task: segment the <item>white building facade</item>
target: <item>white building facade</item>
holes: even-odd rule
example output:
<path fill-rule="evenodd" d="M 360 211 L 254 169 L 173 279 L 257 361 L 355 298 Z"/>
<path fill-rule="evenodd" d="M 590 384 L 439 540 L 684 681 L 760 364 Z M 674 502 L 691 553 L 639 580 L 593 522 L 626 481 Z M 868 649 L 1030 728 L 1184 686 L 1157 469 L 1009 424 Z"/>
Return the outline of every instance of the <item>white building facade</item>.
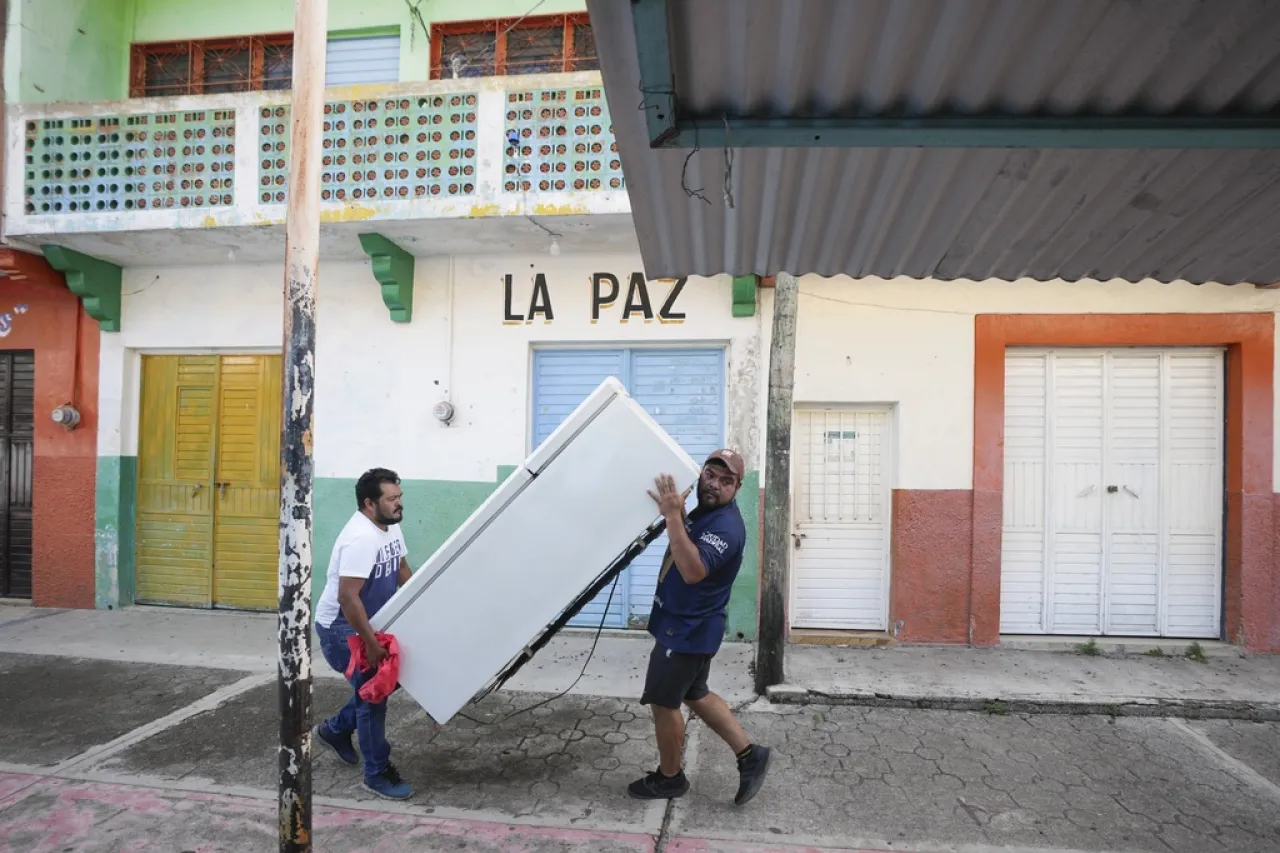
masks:
<path fill-rule="evenodd" d="M 1042 634 L 1225 639 L 1255 649 L 1280 648 L 1280 571 L 1277 567 L 1276 291 L 1243 285 L 861 280 L 801 278 L 794 397 L 788 625 L 796 639 L 871 634 L 905 641 L 993 644 L 1010 635 Z M 604 376 L 615 376 L 695 458 L 727 445 L 751 461 L 739 502 L 750 527 L 747 554 L 730 611 L 729 639 L 756 637 L 765 412 L 772 313 L 771 282 L 721 276 L 649 281 L 643 272 L 608 114 L 635 106 L 605 103 L 581 6 L 565 4 L 523 21 L 512 4 L 430 4 L 433 20 L 411 18 L 399 2 L 334 3 L 326 115 L 316 371 L 314 590 L 321 589 L 332 541 L 355 506 L 353 484 L 367 467 L 392 467 L 403 477 L 410 558 L 420 563 Z M 93 600 L 102 608 L 146 604 L 257 609 L 275 607 L 284 210 L 288 132 L 283 23 L 246 7 L 242 15 L 174 14 L 178 3 L 136 0 L 133 30 L 92 48 L 119 79 L 105 82 L 57 72 L 58 91 L 38 91 L 41 45 L 58 42 L 59 22 L 28 2 L 8 38 L 26 75 L 9 76 L 4 201 L 9 240 L 50 258 L 100 327 L 98 401 L 81 426 L 98 434 Z M 609 614 L 588 607 L 575 624 L 640 630 L 650 609 L 660 545 L 629 569 Z"/>

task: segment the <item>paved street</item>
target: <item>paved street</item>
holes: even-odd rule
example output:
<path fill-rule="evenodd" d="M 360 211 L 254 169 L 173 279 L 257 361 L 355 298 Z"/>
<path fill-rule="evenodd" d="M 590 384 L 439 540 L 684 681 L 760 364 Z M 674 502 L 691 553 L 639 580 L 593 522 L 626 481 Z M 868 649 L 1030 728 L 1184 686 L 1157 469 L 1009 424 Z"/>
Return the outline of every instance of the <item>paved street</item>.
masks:
<path fill-rule="evenodd" d="M 546 696 L 504 691 L 437 731 L 405 695 L 393 698 L 388 720 L 394 760 L 419 793 L 406 805 L 373 799 L 359 787 L 360 773 L 323 751 L 315 759 L 317 851 L 693 851 L 956 850 L 1152 851 L 1158 853 L 1280 850 L 1280 724 L 1269 722 L 1013 714 L 750 703 L 741 717 L 753 737 L 778 749 L 772 775 L 760 796 L 744 809 L 729 804 L 736 784 L 731 755 L 706 728 L 693 724 L 686 759 L 694 791 L 671 806 L 629 800 L 624 786 L 656 762 L 646 710 L 625 699 L 570 696 L 507 719 Z M 0 740 L 0 849 L 18 851 L 237 851 L 274 849 L 275 681 L 260 672 L 8 653 L 0 655 L 0 704 L 11 710 Z M 316 685 L 316 714 L 326 714 L 346 699 L 343 683 L 323 678 Z"/>

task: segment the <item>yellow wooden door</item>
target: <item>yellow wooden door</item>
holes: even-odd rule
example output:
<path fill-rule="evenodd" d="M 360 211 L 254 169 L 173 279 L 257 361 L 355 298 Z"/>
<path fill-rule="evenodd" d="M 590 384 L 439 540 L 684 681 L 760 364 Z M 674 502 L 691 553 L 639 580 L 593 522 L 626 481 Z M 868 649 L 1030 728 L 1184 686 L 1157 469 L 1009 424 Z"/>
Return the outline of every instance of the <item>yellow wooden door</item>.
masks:
<path fill-rule="evenodd" d="M 281 357 L 277 355 L 223 356 L 219 373 L 213 552 L 213 602 L 215 606 L 245 609 L 273 609 L 277 602 L 277 577 L 279 538 L 279 458 L 281 415 Z"/>
<path fill-rule="evenodd" d="M 136 579 L 138 601 L 208 607 L 211 600 L 211 572 L 213 549 L 213 475 L 215 468 L 216 391 L 219 361 L 217 356 L 148 356 L 143 358 L 139 431 Z"/>
<path fill-rule="evenodd" d="M 281 359 L 279 355 L 147 356 L 143 357 L 139 441 L 139 478 L 137 543 L 137 599 L 141 602 L 202 607 L 269 609 L 275 607 L 278 557 L 278 499 Z"/>

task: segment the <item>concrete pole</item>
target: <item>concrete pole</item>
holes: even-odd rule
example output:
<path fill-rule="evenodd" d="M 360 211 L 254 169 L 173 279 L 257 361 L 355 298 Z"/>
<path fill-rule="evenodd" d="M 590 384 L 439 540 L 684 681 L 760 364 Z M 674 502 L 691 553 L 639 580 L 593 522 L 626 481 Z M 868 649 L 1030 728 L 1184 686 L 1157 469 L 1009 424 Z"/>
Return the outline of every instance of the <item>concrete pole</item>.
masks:
<path fill-rule="evenodd" d="M 763 555 L 755 681 L 756 692 L 763 695 L 769 687 L 784 682 L 784 660 L 786 629 L 785 605 L 791 544 L 791 446 L 798 283 L 794 275 L 781 273 L 776 276 L 773 306 L 773 326 L 770 352 L 766 436 Z"/>
<path fill-rule="evenodd" d="M 296 0 L 293 50 L 291 154 L 286 221 L 283 348 L 278 643 L 278 686 L 280 721 L 279 758 L 279 850 L 283 853 L 309 853 L 312 849 L 311 636 L 313 441 L 316 292 L 320 242 L 319 215 L 322 133 L 328 0 Z"/>

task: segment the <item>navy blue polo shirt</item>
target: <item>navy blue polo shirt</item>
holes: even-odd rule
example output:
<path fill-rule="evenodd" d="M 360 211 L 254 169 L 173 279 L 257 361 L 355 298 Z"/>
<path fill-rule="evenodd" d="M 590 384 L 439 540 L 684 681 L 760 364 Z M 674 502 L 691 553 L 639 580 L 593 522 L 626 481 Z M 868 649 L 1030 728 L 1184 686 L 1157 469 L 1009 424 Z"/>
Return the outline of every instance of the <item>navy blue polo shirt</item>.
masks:
<path fill-rule="evenodd" d="M 696 545 L 708 574 L 700 583 L 687 584 L 673 562 L 659 581 L 649 621 L 649 631 L 662 646 L 676 652 L 694 654 L 714 654 L 720 647 L 723 637 L 732 587 L 742 564 L 746 535 L 745 524 L 735 501 L 708 511 L 696 509 L 687 515 L 685 526 L 690 538 Z M 664 567 L 672 560 L 669 549 L 663 563 Z"/>

